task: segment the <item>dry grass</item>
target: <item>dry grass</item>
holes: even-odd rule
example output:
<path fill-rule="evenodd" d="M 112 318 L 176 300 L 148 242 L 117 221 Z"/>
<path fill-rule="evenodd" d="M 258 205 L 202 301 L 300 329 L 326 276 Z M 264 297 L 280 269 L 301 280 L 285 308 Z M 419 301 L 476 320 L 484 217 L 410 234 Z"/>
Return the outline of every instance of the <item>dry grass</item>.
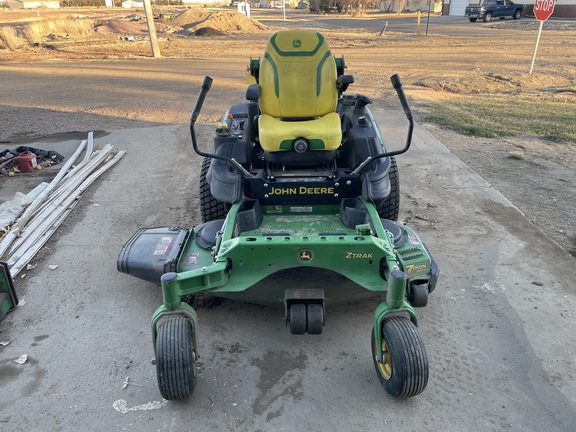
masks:
<path fill-rule="evenodd" d="M 25 42 L 20 35 L 16 32 L 16 30 L 12 27 L 5 26 L 0 28 L 0 49 L 7 49 L 13 51 L 19 49 Z"/>
<path fill-rule="evenodd" d="M 65 34 L 71 37 L 76 37 L 83 38 L 91 35 L 95 32 L 93 30 L 94 26 L 92 22 L 88 20 L 85 20 L 70 18 L 62 20 L 50 21 L 47 23 L 51 33 L 61 34 Z"/>
<path fill-rule="evenodd" d="M 512 98 L 508 95 L 485 95 L 481 98 L 461 95 L 450 98 L 447 102 L 433 103 L 427 104 L 430 112 L 425 118 L 429 121 L 466 135 L 493 138 L 520 135 L 527 135 L 538 136 L 555 142 L 576 142 L 575 106 L 572 102 L 548 101 L 536 96 L 531 100 Z"/>
<path fill-rule="evenodd" d="M 18 50 L 27 44 L 38 45 L 42 44 L 48 38 L 84 39 L 94 34 L 93 28 L 94 26 L 91 21 L 72 18 L 63 18 L 54 20 L 44 20 L 32 23 L 25 26 L 21 34 L 13 27 L 7 26 L 0 27 L 0 48 L 12 51 Z"/>
<path fill-rule="evenodd" d="M 41 22 L 33 23 L 27 26 L 24 30 L 24 35 L 27 41 L 32 44 L 39 44 L 43 41 L 44 37 L 47 33 L 44 30 L 45 23 Z"/>

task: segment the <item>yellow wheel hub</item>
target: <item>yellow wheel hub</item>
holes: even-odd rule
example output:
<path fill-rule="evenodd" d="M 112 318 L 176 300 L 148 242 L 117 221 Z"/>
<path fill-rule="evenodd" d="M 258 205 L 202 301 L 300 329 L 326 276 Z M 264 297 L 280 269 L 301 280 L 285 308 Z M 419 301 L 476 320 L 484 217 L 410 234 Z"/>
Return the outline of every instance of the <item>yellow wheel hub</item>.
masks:
<path fill-rule="evenodd" d="M 392 375 L 392 363 L 391 358 L 388 347 L 385 341 L 381 338 L 382 359 L 384 360 L 381 362 L 379 361 L 377 362 L 379 374 L 386 380 L 390 379 Z M 376 341 L 373 342 L 376 344 Z"/>

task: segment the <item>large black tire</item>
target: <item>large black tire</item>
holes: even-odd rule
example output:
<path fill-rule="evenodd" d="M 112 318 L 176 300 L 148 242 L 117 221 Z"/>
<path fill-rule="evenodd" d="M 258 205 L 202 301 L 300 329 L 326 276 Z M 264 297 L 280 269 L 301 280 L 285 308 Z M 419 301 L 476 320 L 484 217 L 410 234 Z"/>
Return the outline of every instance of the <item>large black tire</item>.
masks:
<path fill-rule="evenodd" d="M 428 360 L 424 345 L 415 325 L 409 319 L 399 316 L 389 316 L 382 324 L 382 337 L 381 341 L 376 341 L 374 331 L 372 331 L 372 351 L 374 364 L 380 381 L 387 393 L 396 398 L 408 398 L 420 394 L 426 388 L 428 380 Z M 376 361 L 376 343 L 381 343 L 384 354 L 383 363 Z"/>
<path fill-rule="evenodd" d="M 384 202 L 377 206 L 376 209 L 380 218 L 387 219 L 394 221 L 397 221 L 399 213 L 400 199 L 400 184 L 397 164 L 395 159 L 392 155 L 390 158 L 391 165 L 389 171 L 389 177 L 391 186 L 389 195 Z"/>
<path fill-rule="evenodd" d="M 522 11 L 520 10 L 516 10 L 513 16 L 513 19 L 517 20 L 520 19 L 521 15 L 522 15 Z"/>
<path fill-rule="evenodd" d="M 202 162 L 200 176 L 200 203 L 201 217 L 203 222 L 208 222 L 225 218 L 227 213 L 227 208 L 226 204 L 215 199 L 210 192 L 210 186 L 206 178 L 211 162 L 211 158 L 205 158 Z"/>
<path fill-rule="evenodd" d="M 492 19 L 492 12 L 491 14 L 490 12 L 486 14 L 483 19 L 484 22 L 490 22 Z"/>
<path fill-rule="evenodd" d="M 469 21 L 472 22 L 472 23 L 477 21 L 477 18 L 469 18 Z"/>
<path fill-rule="evenodd" d="M 157 333 L 156 346 L 156 365 L 159 390 L 163 398 L 167 400 L 184 400 L 194 392 L 197 380 L 196 355 L 192 335 L 192 327 L 187 319 L 183 317 L 174 317 L 168 319 L 159 325 Z"/>

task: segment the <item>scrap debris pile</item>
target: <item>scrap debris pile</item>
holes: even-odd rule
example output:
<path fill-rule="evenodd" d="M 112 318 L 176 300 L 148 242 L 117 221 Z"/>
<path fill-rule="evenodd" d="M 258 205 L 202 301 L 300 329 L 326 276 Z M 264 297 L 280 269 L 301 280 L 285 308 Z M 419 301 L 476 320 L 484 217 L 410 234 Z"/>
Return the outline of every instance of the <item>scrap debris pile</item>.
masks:
<path fill-rule="evenodd" d="M 2 204 L 0 208 L 0 261 L 7 262 L 12 278 L 26 267 L 31 260 L 70 213 L 83 193 L 97 178 L 120 160 L 126 151 L 119 151 L 114 154 L 112 145 L 107 144 L 100 150 L 94 150 L 93 133 L 89 132 L 87 140 L 82 141 L 75 152 L 64 164 L 54 179 L 49 183 L 43 183 L 27 194 L 17 193 L 13 200 Z M 17 159 L 24 153 L 30 153 L 22 163 L 25 168 L 33 170 L 38 167 L 31 168 L 34 163 L 38 163 L 35 154 L 28 148 L 16 156 L 13 152 L 2 164 L 10 165 L 10 159 Z M 48 152 L 42 157 L 41 165 L 45 159 L 55 163 L 63 161 L 63 157 L 55 152 Z M 84 158 L 77 162 L 83 152 Z M 17 170 L 22 171 L 22 167 L 18 166 Z"/>
<path fill-rule="evenodd" d="M 41 169 L 61 162 L 65 157 L 54 151 L 47 151 L 35 148 L 24 146 L 20 146 L 14 149 L 6 150 L 0 152 L 0 176 L 5 175 L 12 176 L 21 172 L 30 172 L 37 169 Z"/>

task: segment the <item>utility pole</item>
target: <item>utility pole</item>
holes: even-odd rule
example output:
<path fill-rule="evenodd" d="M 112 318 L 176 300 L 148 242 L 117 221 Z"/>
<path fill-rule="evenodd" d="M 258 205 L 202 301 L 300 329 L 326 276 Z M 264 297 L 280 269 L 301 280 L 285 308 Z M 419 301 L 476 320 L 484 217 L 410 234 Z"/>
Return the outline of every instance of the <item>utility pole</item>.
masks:
<path fill-rule="evenodd" d="M 160 49 L 159 48 L 158 43 L 151 4 L 151 0 L 144 0 L 144 5 L 145 13 L 150 41 L 152 51 L 152 55 L 154 58 L 161 57 Z"/>

